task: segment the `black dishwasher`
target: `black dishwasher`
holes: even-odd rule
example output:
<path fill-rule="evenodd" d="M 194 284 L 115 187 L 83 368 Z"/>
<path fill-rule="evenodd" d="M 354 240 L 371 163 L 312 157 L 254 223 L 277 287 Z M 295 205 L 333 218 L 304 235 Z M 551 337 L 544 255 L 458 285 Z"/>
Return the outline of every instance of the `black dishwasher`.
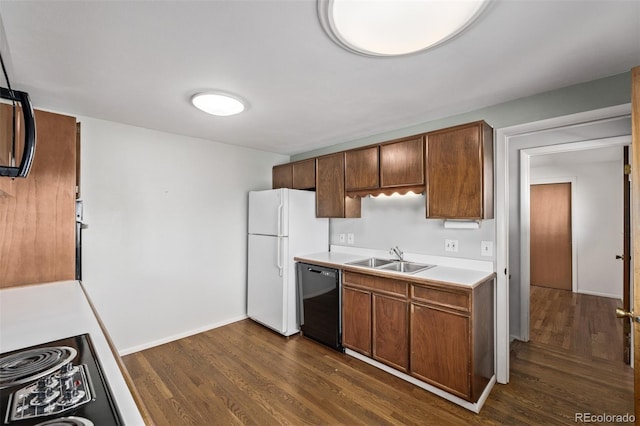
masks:
<path fill-rule="evenodd" d="M 298 262 L 297 267 L 297 278 L 299 302 L 298 308 L 300 327 L 303 335 L 344 353 L 341 337 L 341 289 L 340 270 Z"/>

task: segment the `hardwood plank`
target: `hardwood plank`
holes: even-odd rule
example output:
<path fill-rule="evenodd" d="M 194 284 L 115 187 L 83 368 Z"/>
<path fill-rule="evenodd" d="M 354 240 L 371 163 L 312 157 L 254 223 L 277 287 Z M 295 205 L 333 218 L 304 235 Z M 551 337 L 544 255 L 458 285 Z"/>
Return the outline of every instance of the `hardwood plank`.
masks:
<path fill-rule="evenodd" d="M 620 302 L 616 299 L 587 295 L 537 286 L 531 286 L 530 311 L 530 340 L 570 350 L 588 357 L 602 358 L 614 361 L 623 361 L 623 342 L 622 321 L 616 318 L 614 314 L 616 308 Z"/>
<path fill-rule="evenodd" d="M 575 424 L 575 412 L 625 414 L 633 409 L 632 370 L 620 362 L 585 357 L 565 349 L 534 342 L 513 342 L 511 354 L 511 382 L 507 385 L 496 385 L 481 413 L 477 415 L 372 366 L 298 335 L 285 338 L 249 320 L 244 320 L 200 334 L 124 357 L 124 361 L 157 425 L 201 424 L 298 425 L 394 425 L 427 424 L 463 425 L 476 424 Z"/>

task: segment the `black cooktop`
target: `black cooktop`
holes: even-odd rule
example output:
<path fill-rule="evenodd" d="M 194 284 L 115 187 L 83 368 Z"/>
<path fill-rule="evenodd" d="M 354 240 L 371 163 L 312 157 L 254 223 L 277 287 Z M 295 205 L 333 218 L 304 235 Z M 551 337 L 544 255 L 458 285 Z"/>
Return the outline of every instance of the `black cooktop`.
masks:
<path fill-rule="evenodd" d="M 6 425 L 43 426 L 63 425 L 86 426 L 118 426 L 124 424 L 117 408 L 107 381 L 88 334 L 84 334 L 0 354 L 0 411 L 2 415 L 1 423 Z"/>

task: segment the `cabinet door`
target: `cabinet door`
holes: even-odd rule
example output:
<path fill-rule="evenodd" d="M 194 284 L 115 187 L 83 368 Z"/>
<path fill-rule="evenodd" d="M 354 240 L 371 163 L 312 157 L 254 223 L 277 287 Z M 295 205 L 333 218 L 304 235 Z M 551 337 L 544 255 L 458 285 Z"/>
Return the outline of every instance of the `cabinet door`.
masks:
<path fill-rule="evenodd" d="M 75 220 L 76 154 L 76 118 L 43 111 L 35 110 L 36 131 L 38 136 L 37 151 L 29 176 L 25 179 L 15 179 L 13 196 L 0 196 L 0 288 L 57 281 L 73 280 L 75 276 L 75 246 L 76 224 Z"/>
<path fill-rule="evenodd" d="M 380 186 L 384 188 L 388 187 L 424 185 L 424 140 L 422 136 L 421 136 L 380 145 Z"/>
<path fill-rule="evenodd" d="M 492 195 L 493 179 L 492 146 L 492 134 L 489 127 L 483 121 L 427 135 L 427 161 L 426 170 L 427 192 L 426 217 L 439 218 L 482 219 L 492 217 L 493 199 Z"/>
<path fill-rule="evenodd" d="M 316 179 L 315 158 L 292 163 L 292 189 L 315 189 Z"/>
<path fill-rule="evenodd" d="M 285 188 L 292 188 L 293 183 L 292 174 L 292 166 L 289 162 L 288 164 L 278 165 L 273 167 L 272 172 L 272 189 Z"/>
<path fill-rule="evenodd" d="M 324 156 L 316 158 L 316 216 L 332 218 L 360 217 L 360 198 L 356 198 L 346 197 L 344 183 L 345 174 L 344 152 L 339 153 Z"/>
<path fill-rule="evenodd" d="M 470 324 L 469 318 L 463 315 L 440 310 L 412 303 L 411 308 L 410 344 L 411 350 L 410 362 L 412 375 L 440 387 L 449 392 L 469 400 L 471 391 L 470 378 L 471 371 Z"/>
<path fill-rule="evenodd" d="M 361 149 L 351 150 L 345 152 L 345 187 L 346 191 L 353 191 L 369 189 L 375 189 L 379 187 L 379 159 L 378 146 Z"/>
<path fill-rule="evenodd" d="M 361 353 L 368 356 L 371 356 L 371 294 L 370 292 L 354 289 L 347 287 L 343 287 L 343 328 L 342 332 L 343 346 Z"/>
<path fill-rule="evenodd" d="M 403 372 L 407 372 L 409 359 L 408 356 L 408 303 L 404 301 L 373 293 L 373 323 L 372 327 L 373 335 L 373 358 Z"/>

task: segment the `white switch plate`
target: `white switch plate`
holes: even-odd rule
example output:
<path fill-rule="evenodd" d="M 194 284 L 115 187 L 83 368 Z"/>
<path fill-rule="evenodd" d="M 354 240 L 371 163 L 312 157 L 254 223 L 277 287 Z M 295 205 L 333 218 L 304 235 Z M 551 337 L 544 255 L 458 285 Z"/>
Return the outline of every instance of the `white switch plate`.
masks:
<path fill-rule="evenodd" d="M 493 241 L 481 241 L 481 256 L 485 256 L 489 257 L 493 256 Z"/>
<path fill-rule="evenodd" d="M 346 234 L 342 233 L 340 234 L 339 235 L 339 242 L 341 243 L 345 243 L 346 241 Z"/>
<path fill-rule="evenodd" d="M 347 243 L 351 245 L 355 244 L 355 238 L 353 233 L 348 233 L 347 236 Z"/>
<path fill-rule="evenodd" d="M 446 239 L 445 242 L 445 251 L 450 252 L 458 252 L 458 240 Z"/>

